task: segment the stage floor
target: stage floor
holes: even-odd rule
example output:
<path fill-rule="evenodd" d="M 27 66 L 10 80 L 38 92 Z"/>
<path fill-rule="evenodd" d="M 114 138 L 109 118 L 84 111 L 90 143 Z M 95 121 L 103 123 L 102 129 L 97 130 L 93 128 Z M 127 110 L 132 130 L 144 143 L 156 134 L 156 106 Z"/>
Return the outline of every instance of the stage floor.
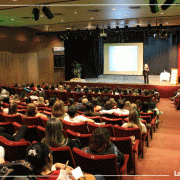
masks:
<path fill-rule="evenodd" d="M 101 75 L 97 78 L 86 78 L 85 81 L 87 83 L 109 83 L 113 84 L 111 83 L 120 84 L 144 84 L 144 77 L 142 76 L 138 76 L 122 75 Z M 149 85 L 160 85 L 171 86 L 173 85 L 169 82 L 171 81 L 160 81 L 160 75 L 149 75 Z"/>

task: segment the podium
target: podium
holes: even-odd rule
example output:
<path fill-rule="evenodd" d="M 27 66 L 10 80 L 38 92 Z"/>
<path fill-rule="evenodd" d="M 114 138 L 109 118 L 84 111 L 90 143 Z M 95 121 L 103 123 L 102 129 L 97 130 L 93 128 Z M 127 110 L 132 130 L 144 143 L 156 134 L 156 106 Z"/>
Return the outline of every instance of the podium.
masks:
<path fill-rule="evenodd" d="M 178 69 L 172 68 L 171 69 L 171 84 L 173 84 L 177 85 L 178 83 Z"/>

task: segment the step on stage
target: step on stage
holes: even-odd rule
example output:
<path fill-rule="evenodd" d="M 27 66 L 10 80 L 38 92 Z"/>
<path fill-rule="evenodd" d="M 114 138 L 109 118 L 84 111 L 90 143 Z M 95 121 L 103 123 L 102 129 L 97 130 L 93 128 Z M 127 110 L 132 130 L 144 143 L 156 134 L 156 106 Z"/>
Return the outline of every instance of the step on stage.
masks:
<path fill-rule="evenodd" d="M 180 89 L 180 86 L 178 85 L 173 85 L 169 82 L 171 81 L 160 81 L 160 76 L 158 75 L 149 75 L 149 84 L 144 84 L 144 76 L 140 76 L 122 75 L 101 75 L 97 78 L 91 78 L 83 79 L 82 82 L 75 82 L 65 81 L 61 84 L 70 84 L 72 88 L 78 84 L 82 86 L 86 85 L 89 86 L 93 87 L 98 86 L 100 87 L 105 86 L 111 86 L 112 88 L 112 89 L 119 86 L 122 88 L 126 88 L 128 87 L 133 88 L 148 89 L 152 89 L 156 88 L 160 93 L 160 96 L 163 97 L 167 98 L 168 97 L 172 97 L 177 90 Z"/>

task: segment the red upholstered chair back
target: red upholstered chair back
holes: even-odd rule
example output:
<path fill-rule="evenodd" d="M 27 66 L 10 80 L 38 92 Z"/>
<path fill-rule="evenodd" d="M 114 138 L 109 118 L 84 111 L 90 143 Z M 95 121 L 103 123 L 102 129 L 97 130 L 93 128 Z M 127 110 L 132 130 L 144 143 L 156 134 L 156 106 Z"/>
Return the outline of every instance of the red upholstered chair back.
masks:
<path fill-rule="evenodd" d="M 45 106 L 44 111 L 51 112 L 52 114 L 52 109 L 48 107 L 46 107 Z"/>
<path fill-rule="evenodd" d="M 34 125 L 39 126 L 37 125 L 43 126 L 42 123 L 42 121 L 40 117 L 23 117 L 22 120 L 23 124 L 29 126 Z"/>
<path fill-rule="evenodd" d="M 68 129 L 66 131 L 68 137 L 72 139 L 80 138 L 79 139 L 81 143 L 82 147 L 82 148 L 88 146 L 89 142 L 89 138 L 90 138 L 92 134 L 81 134 L 77 132 L 77 133 L 72 131 Z"/>
<path fill-rule="evenodd" d="M 0 122 L 0 127 L 4 127 L 5 131 L 3 132 L 11 135 L 13 135 L 15 133 L 15 129 L 14 126 L 12 122 Z"/>
<path fill-rule="evenodd" d="M 45 128 L 40 126 L 36 126 L 37 132 L 41 140 L 45 137 Z"/>
<path fill-rule="evenodd" d="M 1 106 L 4 108 L 9 108 L 9 104 L 7 103 L 1 103 Z"/>
<path fill-rule="evenodd" d="M 57 92 L 55 91 L 49 91 L 49 98 L 53 96 L 57 96 Z"/>
<path fill-rule="evenodd" d="M 82 134 L 88 134 L 88 131 L 86 122 L 74 123 L 69 122 L 64 120 L 63 122 L 62 120 L 63 128 L 63 129 L 67 130 L 68 129 L 72 130 L 72 131 L 81 133 Z"/>
<path fill-rule="evenodd" d="M 63 92 L 58 92 L 57 90 L 57 98 L 60 100 L 65 101 L 65 93 Z"/>
<path fill-rule="evenodd" d="M 10 115 L 3 113 L 2 115 L 3 117 L 5 122 L 19 122 L 17 123 L 22 124 L 22 116 L 20 114 Z"/>
<path fill-rule="evenodd" d="M 44 90 L 45 94 L 45 95 L 44 99 L 47 100 L 49 100 L 50 96 L 50 90 Z"/>
<path fill-rule="evenodd" d="M 115 154 L 103 155 L 94 155 L 86 153 L 77 148 L 73 148 L 73 155 L 76 165 L 76 166 L 80 166 L 83 172 L 94 174 L 99 174 L 103 175 L 106 179 L 114 180 L 118 180 L 122 178 L 123 177 L 114 176 L 110 176 L 113 175 L 119 175 L 126 174 L 124 166 L 124 164 L 120 170 L 119 169 L 117 163 L 116 155 Z M 126 163 L 128 159 L 128 155 L 125 155 L 125 163 Z M 108 176 L 105 176 L 106 175 Z"/>
<path fill-rule="evenodd" d="M 89 134 L 92 134 L 95 129 L 100 127 L 103 128 L 103 127 L 108 129 L 111 137 L 114 137 L 114 129 L 112 124 L 107 124 L 103 125 L 97 124 L 90 122 L 88 122 L 87 125 L 89 130 Z"/>
<path fill-rule="evenodd" d="M 72 98 L 73 97 L 73 93 L 71 92 L 64 92 L 64 101 L 67 102 L 69 98 Z"/>
<path fill-rule="evenodd" d="M 103 122 L 101 120 L 101 116 L 86 116 L 87 118 L 92 119 L 96 122 L 98 123 Z"/>
<path fill-rule="evenodd" d="M 66 164 L 67 161 L 69 160 L 69 161 L 68 165 L 74 168 L 76 167 L 76 166 L 73 156 L 71 149 L 69 146 L 64 146 L 66 147 L 50 147 L 50 151 L 53 151 L 53 163 L 60 162 Z"/>
<path fill-rule="evenodd" d="M 151 116 L 141 116 L 139 117 L 145 120 L 146 120 L 147 125 L 148 124 L 151 123 Z"/>
<path fill-rule="evenodd" d="M 137 147 L 133 147 L 131 138 L 129 137 L 112 137 L 110 138 L 112 143 L 115 144 L 115 145 L 118 149 L 119 150 L 124 154 L 128 154 L 129 155 L 129 159 L 127 167 L 128 171 L 129 172 L 134 169 L 134 174 L 137 174 L 137 169 L 138 169 L 137 167 L 138 163 L 137 165 L 138 159 L 138 150 L 139 140 L 136 140 L 135 144 L 133 145 Z"/>
<path fill-rule="evenodd" d="M 151 116 L 151 120 L 154 119 L 154 112 L 147 113 L 141 112 L 140 111 L 140 115 L 143 116 Z"/>
<path fill-rule="evenodd" d="M 10 161 L 21 160 L 26 158 L 26 151 L 27 147 L 31 145 L 32 144 L 28 141 L 18 141 L 20 142 L 10 141 L 8 140 L 2 136 L 0 136 L 0 146 L 3 146 L 5 150 L 5 159 L 6 161 Z"/>
<path fill-rule="evenodd" d="M 123 120 L 128 117 L 129 117 L 129 114 L 120 114 L 122 115 L 115 113 L 113 113 L 113 117 L 114 119 L 117 118 L 122 118 Z"/>
<path fill-rule="evenodd" d="M 78 93 L 73 93 L 73 97 L 75 101 L 75 102 L 79 102 L 79 97 L 80 99 L 83 95 L 82 96 L 82 92 Z"/>
<path fill-rule="evenodd" d="M 142 138 L 141 132 L 139 127 L 137 128 L 127 128 L 116 125 L 114 125 L 114 131 L 115 137 L 124 137 L 135 136 L 135 139 L 141 140 L 140 141 L 138 152 L 140 156 L 141 154 L 143 157 L 144 144 Z"/>
<path fill-rule="evenodd" d="M 118 124 L 116 125 L 122 126 L 123 122 L 123 119 L 121 118 L 114 118 L 116 119 L 113 118 L 101 117 L 101 121 L 107 123 L 105 124 L 110 124 L 114 125 Z"/>
<path fill-rule="evenodd" d="M 49 118 L 42 117 L 41 118 L 42 127 L 44 127 L 45 129 L 48 119 Z"/>

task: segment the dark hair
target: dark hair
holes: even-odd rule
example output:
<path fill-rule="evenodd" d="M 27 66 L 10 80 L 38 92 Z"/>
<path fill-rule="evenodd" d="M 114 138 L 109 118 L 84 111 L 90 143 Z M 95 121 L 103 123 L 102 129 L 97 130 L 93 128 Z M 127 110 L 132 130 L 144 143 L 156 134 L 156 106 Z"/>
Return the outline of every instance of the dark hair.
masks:
<path fill-rule="evenodd" d="M 74 98 L 69 98 L 68 100 L 69 106 L 73 105 L 75 102 Z"/>
<path fill-rule="evenodd" d="M 122 99 L 118 99 L 117 104 L 120 109 L 124 109 L 123 108 L 125 104 L 125 103 Z"/>
<path fill-rule="evenodd" d="M 104 108 L 105 110 L 109 110 L 113 108 L 113 105 L 111 101 L 109 100 L 105 102 L 107 103 L 104 104 Z"/>
<path fill-rule="evenodd" d="M 9 108 L 9 113 L 7 114 L 12 115 L 17 113 L 17 105 L 14 101 L 13 103 L 10 103 Z"/>
<path fill-rule="evenodd" d="M 91 102 L 87 102 L 86 105 L 85 112 L 94 112 L 94 108 L 92 103 Z"/>
<path fill-rule="evenodd" d="M 110 141 L 110 137 L 109 130 L 106 128 L 96 128 L 93 132 L 91 137 L 90 138 L 89 142 L 89 146 L 92 151 L 93 152 L 101 154 L 101 153 L 104 154 L 102 153 L 106 150 L 107 146 L 109 146 L 111 142 Z"/>
<path fill-rule="evenodd" d="M 45 95 L 45 92 L 44 91 L 40 91 L 39 93 L 39 97 L 43 97 L 44 99 Z"/>
<path fill-rule="evenodd" d="M 142 104 L 141 111 L 146 113 L 148 111 L 149 107 L 147 101 L 144 101 Z"/>
<path fill-rule="evenodd" d="M 49 100 L 49 106 L 53 106 L 56 101 L 56 99 L 51 97 Z"/>
<path fill-rule="evenodd" d="M 34 173 L 38 175 L 40 175 L 42 170 L 48 167 L 50 169 L 51 169 L 50 165 L 51 159 L 49 158 L 50 150 L 48 146 L 46 144 L 42 143 L 35 143 L 28 147 L 26 153 L 28 162 L 30 162 L 33 167 Z"/>
<path fill-rule="evenodd" d="M 74 117 L 76 115 L 77 111 L 77 107 L 74 105 L 70 106 L 68 109 L 68 113 L 70 117 Z"/>
<path fill-rule="evenodd" d="M 3 99 L 3 103 L 5 103 L 9 104 L 9 96 L 5 96 Z"/>
<path fill-rule="evenodd" d="M 31 102 L 31 98 L 29 97 L 28 96 L 25 100 L 26 104 L 32 103 Z"/>
<path fill-rule="evenodd" d="M 55 89 L 55 85 L 52 85 L 51 87 L 51 91 L 54 91 Z"/>
<path fill-rule="evenodd" d="M 21 93 L 20 98 L 22 99 L 26 96 L 26 92 L 25 91 Z"/>
<path fill-rule="evenodd" d="M 35 117 L 35 116 L 37 113 L 37 108 L 35 104 L 33 103 L 29 103 L 26 109 L 26 111 L 25 116 L 28 117 Z"/>
<path fill-rule="evenodd" d="M 108 102 L 110 98 L 108 97 L 110 96 L 104 96 L 103 99 L 103 103 L 105 104 L 107 100 Z"/>

